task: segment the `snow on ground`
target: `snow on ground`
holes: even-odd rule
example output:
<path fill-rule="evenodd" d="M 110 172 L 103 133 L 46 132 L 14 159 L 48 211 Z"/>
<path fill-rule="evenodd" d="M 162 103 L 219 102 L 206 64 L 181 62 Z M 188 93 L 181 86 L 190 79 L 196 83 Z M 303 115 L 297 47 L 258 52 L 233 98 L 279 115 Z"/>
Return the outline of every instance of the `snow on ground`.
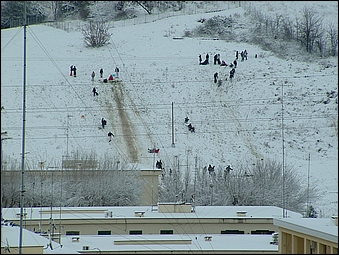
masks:
<path fill-rule="evenodd" d="M 147 148 L 161 148 L 155 159 L 162 159 L 164 167 L 173 167 L 178 159 L 183 168 L 194 172 L 196 156 L 199 168 L 211 164 L 220 167 L 233 166 L 244 160 L 253 161 L 263 158 L 282 160 L 284 147 L 286 164 L 295 166 L 307 183 L 308 171 L 310 175 L 310 182 L 318 185 L 324 193 L 324 199 L 313 204 L 320 209 L 323 216 L 337 214 L 338 192 L 338 164 L 337 97 L 330 98 L 331 90 L 337 93 L 338 79 L 337 57 L 310 63 L 279 59 L 273 53 L 261 50 L 258 46 L 242 43 L 228 43 L 221 40 L 183 37 L 185 30 L 192 29 L 199 24 L 197 19 L 242 12 L 240 8 L 220 12 L 172 17 L 145 24 L 117 26 L 111 29 L 113 34 L 109 45 L 96 49 L 86 48 L 83 44 L 81 32 L 68 32 L 42 25 L 29 26 L 27 30 L 27 57 L 25 158 L 28 169 L 36 169 L 41 161 L 45 162 L 45 168 L 59 166 L 64 155 L 74 156 L 78 153 L 94 153 L 99 158 L 103 156 L 118 160 L 153 165 L 153 154 L 148 153 Z M 8 156 L 20 165 L 22 150 L 23 28 L 1 30 L 1 106 L 1 128 L 11 139 L 2 140 L 3 157 L 8 161 Z M 249 58 L 243 62 L 239 61 L 233 81 L 227 80 L 230 68 L 213 65 L 213 56 L 217 53 L 228 63 L 234 60 L 236 50 L 241 51 L 246 49 L 249 53 Z M 99 71 L 103 67 L 105 79 L 113 72 L 117 65 L 120 69 L 120 82 L 112 84 L 100 82 Z M 210 64 L 206 66 L 199 65 L 198 58 L 199 53 L 204 59 L 207 52 L 210 56 Z M 218 88 L 213 82 L 213 75 L 216 71 L 223 80 L 223 84 Z M 187 115 L 195 129 L 195 133 L 189 132 L 183 120 Z M 71 64 L 77 66 L 77 78 L 69 75 Z M 105 130 L 99 129 L 102 116 L 108 120 Z M 108 142 L 108 130 L 115 134 L 112 143 Z M 99 97 L 94 97 L 92 91 L 94 85 L 99 93 Z M 95 82 L 90 82 L 92 70 L 96 73 Z"/>

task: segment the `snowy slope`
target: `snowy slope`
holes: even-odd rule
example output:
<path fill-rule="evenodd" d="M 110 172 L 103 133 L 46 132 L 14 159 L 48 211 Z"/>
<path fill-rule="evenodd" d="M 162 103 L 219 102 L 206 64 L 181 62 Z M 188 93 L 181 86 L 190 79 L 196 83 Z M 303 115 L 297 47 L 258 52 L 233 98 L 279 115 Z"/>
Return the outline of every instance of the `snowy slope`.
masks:
<path fill-rule="evenodd" d="M 214 13 L 189 15 L 169 18 L 146 24 L 130 25 L 117 25 L 111 29 L 112 37 L 109 45 L 98 49 L 91 49 L 84 47 L 81 31 L 69 32 L 41 25 L 29 26 L 27 32 L 27 69 L 26 132 L 25 147 L 27 169 L 36 169 L 41 161 L 45 162 L 45 168 L 59 166 L 64 155 L 74 156 L 79 153 L 129 162 L 135 162 L 152 166 L 154 158 L 146 149 L 155 147 L 161 149 L 155 159 L 162 159 L 165 167 L 174 167 L 177 158 L 185 169 L 194 170 L 196 156 L 199 168 L 211 164 L 224 168 L 230 164 L 234 166 L 244 161 L 253 162 L 257 159 L 282 159 L 284 145 L 286 164 L 295 166 L 307 182 L 307 174 L 310 170 L 310 181 L 319 185 L 325 196 L 317 205 L 325 214 L 337 214 L 338 168 L 337 96 L 338 76 L 337 58 L 308 63 L 280 59 L 256 46 L 243 43 L 227 43 L 221 40 L 182 37 L 186 29 L 192 29 L 199 24 L 197 20 L 202 17 L 207 18 L 217 15 L 228 16 L 236 12 L 243 13 L 241 8 Z M 1 30 L 1 103 L 4 108 L 1 112 L 1 128 L 11 139 L 2 142 L 3 154 L 7 161 L 14 161 L 20 165 L 22 145 L 23 28 Z M 233 81 L 225 80 L 231 68 L 211 64 L 206 66 L 198 65 L 198 55 L 210 54 L 210 62 L 213 62 L 213 55 L 217 53 L 228 63 L 234 60 L 235 51 L 246 49 L 249 53 L 249 59 L 239 63 Z M 121 82 L 112 84 L 101 83 L 98 69 L 104 68 L 104 78 L 113 72 L 117 65 L 120 69 Z M 213 75 L 216 71 L 224 80 L 222 86 L 218 87 L 213 83 Z M 187 115 L 195 129 L 195 133 L 190 133 L 183 121 Z M 77 66 L 77 78 L 69 76 L 70 64 Z M 99 129 L 102 116 L 108 120 L 105 130 Z M 115 136 L 112 142 L 108 142 L 107 131 L 112 131 Z M 95 85 L 99 94 L 95 98 L 91 91 Z M 91 82 L 90 73 L 96 72 L 95 83 Z"/>

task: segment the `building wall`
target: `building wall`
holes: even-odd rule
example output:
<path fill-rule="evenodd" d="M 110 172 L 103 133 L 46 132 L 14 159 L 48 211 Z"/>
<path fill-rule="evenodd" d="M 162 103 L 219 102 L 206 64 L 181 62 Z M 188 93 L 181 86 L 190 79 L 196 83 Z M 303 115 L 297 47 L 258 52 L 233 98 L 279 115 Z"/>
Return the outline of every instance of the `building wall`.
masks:
<path fill-rule="evenodd" d="M 143 178 L 144 182 L 142 196 L 141 200 L 142 206 L 156 205 L 158 202 L 158 193 L 159 177 L 162 173 L 162 171 L 158 169 L 156 170 L 144 170 L 140 171 L 141 177 Z"/>
<path fill-rule="evenodd" d="M 262 230 L 268 230 L 276 233 L 279 229 L 273 225 L 272 219 L 235 219 L 223 218 L 218 219 L 208 218 L 201 219 L 193 218 L 148 218 L 144 217 L 128 218 L 112 218 L 98 218 L 89 220 L 77 219 L 63 220 L 61 221 L 57 219 L 51 222 L 56 228 L 54 233 L 61 233 L 61 235 L 65 235 L 67 231 L 79 231 L 79 235 L 98 235 L 98 231 L 109 231 L 113 235 L 129 235 L 131 231 L 142 231 L 142 234 L 160 234 L 162 230 L 170 230 L 174 234 L 202 234 L 206 233 L 213 234 L 217 234 L 226 233 L 226 231 L 243 231 L 238 234 L 251 234 L 251 231 Z M 40 221 L 38 220 L 26 220 L 24 224 L 26 229 L 38 232 Z M 41 221 L 42 225 L 42 231 L 45 232 L 50 228 L 50 221 L 46 219 Z M 19 219 L 18 221 L 13 223 L 19 224 Z M 53 239 L 57 242 L 59 240 Z"/>
<path fill-rule="evenodd" d="M 43 247 L 34 247 L 36 246 L 31 247 L 23 246 L 21 250 L 22 254 L 44 254 L 43 249 Z M 1 247 L 1 254 L 19 254 L 19 248 L 17 247 L 10 247 L 9 250 L 4 247 Z"/>
<path fill-rule="evenodd" d="M 308 235 L 302 233 L 287 229 L 283 228 L 279 228 L 279 253 L 282 254 L 338 254 L 338 243 L 331 242 L 320 238 Z"/>

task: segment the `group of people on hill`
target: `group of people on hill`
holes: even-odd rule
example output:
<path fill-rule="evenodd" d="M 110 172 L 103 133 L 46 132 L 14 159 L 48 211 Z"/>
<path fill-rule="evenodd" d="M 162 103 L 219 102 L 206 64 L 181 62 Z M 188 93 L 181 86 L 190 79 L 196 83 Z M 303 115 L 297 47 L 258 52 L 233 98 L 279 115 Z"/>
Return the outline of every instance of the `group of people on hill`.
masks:
<path fill-rule="evenodd" d="M 77 69 L 75 65 L 71 65 L 70 68 L 70 76 L 76 77 L 77 73 L 76 74 Z M 102 129 L 104 129 L 107 124 L 107 121 L 103 118 L 102 117 L 101 122 Z M 92 90 L 93 96 L 98 96 L 99 94 L 97 91 L 96 87 L 93 87 Z M 109 142 L 113 141 L 112 140 L 112 137 L 114 137 L 114 135 L 112 132 L 108 132 Z M 116 67 L 115 70 L 115 75 L 118 79 L 119 75 L 119 71 L 120 71 L 118 67 Z M 103 74 L 104 72 L 103 68 L 100 68 L 99 72 L 100 74 L 100 78 L 103 78 Z M 94 82 L 95 74 L 94 70 L 91 74 L 91 78 L 92 82 Z M 111 74 L 110 76 L 112 76 Z"/>
<path fill-rule="evenodd" d="M 208 65 L 209 63 L 209 54 L 207 53 L 204 61 L 202 63 L 202 58 L 200 54 L 199 55 L 199 64 L 202 65 Z"/>
<path fill-rule="evenodd" d="M 239 51 L 236 51 L 235 54 L 235 58 L 233 62 L 229 64 L 226 63 L 226 61 L 220 59 L 220 54 L 218 53 L 217 52 L 214 56 L 214 65 L 224 66 L 228 66 L 231 68 L 229 76 L 229 80 L 230 78 L 231 82 L 234 77 L 235 73 L 235 69 L 237 68 L 238 64 L 239 55 Z M 222 84 L 222 80 L 223 79 L 219 78 L 219 73 L 217 72 L 215 72 L 213 76 L 213 81 L 219 86 L 223 85 Z M 206 56 L 205 61 L 202 62 L 202 58 L 200 53 L 199 55 L 199 65 L 208 65 L 209 63 L 209 55 L 207 52 Z M 248 53 L 246 49 L 242 51 L 241 51 L 240 55 L 241 57 L 241 61 L 247 60 L 248 58 Z M 257 54 L 255 54 L 255 58 L 257 58 Z M 227 81 L 227 76 L 226 79 Z"/>

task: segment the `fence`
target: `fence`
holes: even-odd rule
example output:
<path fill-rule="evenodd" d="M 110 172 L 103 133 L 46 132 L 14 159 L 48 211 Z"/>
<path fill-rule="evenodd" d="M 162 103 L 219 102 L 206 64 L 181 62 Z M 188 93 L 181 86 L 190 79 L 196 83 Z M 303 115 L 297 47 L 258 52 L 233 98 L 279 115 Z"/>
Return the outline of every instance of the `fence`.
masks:
<path fill-rule="evenodd" d="M 179 11 L 175 11 L 160 13 L 149 14 L 145 13 L 137 17 L 131 19 L 127 19 L 116 21 L 111 21 L 107 22 L 110 28 L 121 27 L 134 25 L 153 22 L 159 20 L 171 17 L 179 16 L 184 15 L 190 15 L 202 13 L 209 13 L 222 11 L 233 8 L 240 7 L 242 2 L 240 1 L 216 1 L 214 5 L 212 4 L 207 4 L 198 7 L 195 3 L 194 7 L 188 8 L 184 8 Z M 85 26 L 87 22 L 83 21 L 49 21 L 43 18 L 39 17 L 32 18 L 27 18 L 27 25 L 42 24 L 70 32 L 74 31 L 81 32 Z M 22 26 L 24 23 L 24 19 L 9 19 L 7 20 L 2 20 L 2 28 L 9 28 Z"/>
<path fill-rule="evenodd" d="M 222 11 L 239 6 L 239 4 L 235 3 L 228 3 L 225 9 L 218 6 L 208 6 L 204 8 L 198 9 L 200 8 L 195 8 L 190 10 L 184 9 L 180 11 L 174 11 L 162 13 L 159 12 L 154 14 L 144 14 L 134 18 L 115 21 L 109 21 L 105 23 L 111 28 L 122 27 L 141 24 L 149 23 L 171 17 L 186 15 L 191 15 L 201 13 L 207 13 L 218 12 Z M 68 32 L 72 32 L 74 31 L 81 32 L 86 26 L 87 22 L 83 21 L 57 21 L 55 22 L 44 22 L 45 25 L 64 30 Z"/>

